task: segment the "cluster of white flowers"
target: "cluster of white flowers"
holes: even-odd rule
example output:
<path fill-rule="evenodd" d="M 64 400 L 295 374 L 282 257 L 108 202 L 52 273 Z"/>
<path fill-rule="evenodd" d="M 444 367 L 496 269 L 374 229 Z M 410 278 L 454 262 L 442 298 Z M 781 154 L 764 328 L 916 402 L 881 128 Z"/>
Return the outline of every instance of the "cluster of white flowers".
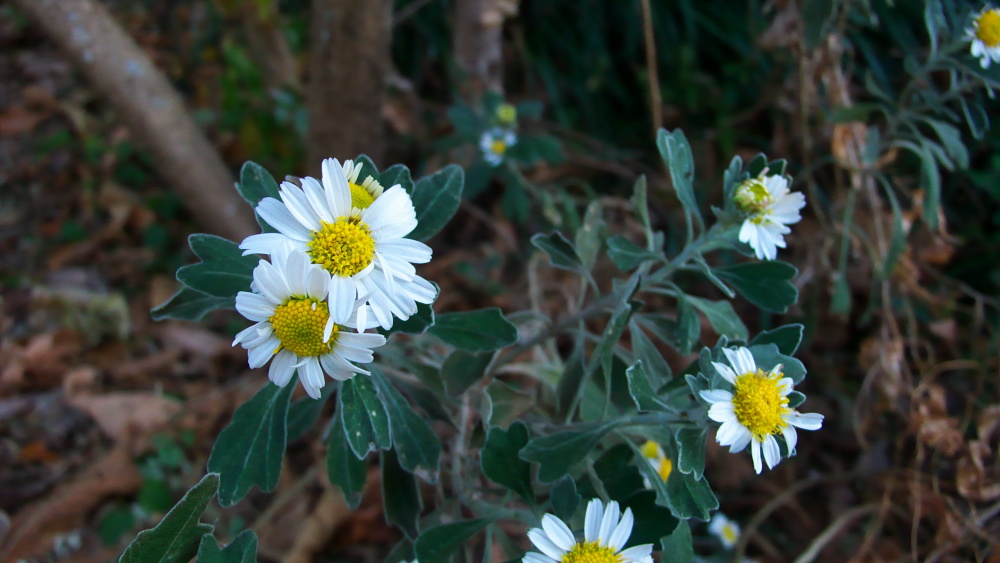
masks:
<path fill-rule="evenodd" d="M 318 398 L 325 383 L 324 373 L 337 380 L 346 380 L 358 373 L 370 373 L 355 365 L 372 362 L 372 349 L 385 344 L 383 335 L 363 332 L 374 327 L 392 328 L 394 318 L 407 319 L 417 311 L 417 303 L 431 304 L 437 295 L 434 286 L 416 274 L 414 264 L 429 263 L 433 252 L 426 244 L 405 238 L 418 224 L 410 195 L 398 184 L 385 190 L 371 175 L 359 183 L 360 163 L 327 159 L 322 164 L 322 182 L 311 177 L 301 178 L 301 187 L 289 182 L 282 182 L 278 198 L 262 198 L 256 209 L 259 216 L 278 232 L 249 235 L 240 246 L 244 253 L 268 255 L 271 262 L 262 259 L 254 271 L 250 292 L 240 292 L 236 299 L 236 309 L 255 324 L 239 333 L 233 341 L 248 350 L 250 367 L 264 366 L 273 357 L 268 376 L 276 385 L 285 386 L 298 368 L 302 385 L 311 397 Z"/>

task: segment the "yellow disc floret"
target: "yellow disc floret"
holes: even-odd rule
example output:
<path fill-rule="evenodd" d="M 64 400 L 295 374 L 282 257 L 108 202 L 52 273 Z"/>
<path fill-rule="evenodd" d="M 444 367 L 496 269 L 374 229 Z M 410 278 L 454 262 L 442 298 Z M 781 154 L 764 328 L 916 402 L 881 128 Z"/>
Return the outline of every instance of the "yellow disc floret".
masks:
<path fill-rule="evenodd" d="M 602 546 L 599 542 L 583 542 L 577 544 L 567 553 L 562 556 L 561 563 L 621 563 L 624 559 L 612 549 L 606 546 Z"/>
<path fill-rule="evenodd" d="M 353 216 L 349 217 L 340 217 L 333 223 L 324 223 L 321 229 L 313 232 L 313 237 L 307 244 L 308 248 L 307 252 L 312 262 L 321 265 L 332 274 L 347 277 L 353 276 L 367 267 L 372 263 L 375 250 L 375 243 L 368 226 L 360 221 L 360 217 Z"/>
<path fill-rule="evenodd" d="M 988 9 L 979 14 L 975 20 L 975 36 L 987 47 L 992 48 L 1000 46 L 1000 10 L 994 9 Z"/>
<path fill-rule="evenodd" d="M 329 341 L 323 342 L 324 330 L 329 319 L 328 303 L 305 297 L 293 297 L 278 307 L 269 319 L 281 348 L 286 349 L 301 357 L 319 356 L 329 353 L 335 343 L 339 328 L 335 324 Z"/>
<path fill-rule="evenodd" d="M 722 527 L 721 531 L 721 535 L 724 541 L 728 545 L 736 544 L 735 543 L 737 540 L 739 535 L 734 525 L 730 523 L 728 523 Z"/>
<path fill-rule="evenodd" d="M 656 470 L 663 481 L 666 481 L 672 471 L 672 461 L 664 455 L 660 446 L 655 441 L 647 440 L 641 449 L 642 455 L 647 458 Z"/>
<path fill-rule="evenodd" d="M 362 186 L 350 181 L 349 186 L 353 206 L 358 209 L 366 209 L 374 202 L 374 198 L 370 192 Z"/>
<path fill-rule="evenodd" d="M 664 457 L 659 463 L 658 472 L 661 479 L 666 482 L 668 478 L 672 471 L 672 461 L 668 458 Z"/>
<path fill-rule="evenodd" d="M 749 214 L 758 213 L 765 209 L 770 202 L 770 193 L 761 178 L 751 178 L 742 182 L 735 191 L 733 198 L 736 205 L 739 210 Z"/>
<path fill-rule="evenodd" d="M 759 440 L 770 434 L 778 434 L 787 424 L 782 418 L 783 414 L 789 413 L 788 398 L 782 395 L 779 383 L 783 376 L 780 372 L 771 374 L 758 369 L 757 372 L 739 375 L 736 380 L 732 402 L 737 420 Z"/>
<path fill-rule="evenodd" d="M 502 139 L 496 139 L 491 142 L 490 147 L 491 152 L 499 156 L 503 156 L 507 150 L 507 146 L 506 142 Z"/>
<path fill-rule="evenodd" d="M 516 107 L 508 103 L 504 103 L 499 105 L 496 111 L 497 120 L 501 125 L 508 126 L 513 124 L 517 118 L 517 112 Z"/>

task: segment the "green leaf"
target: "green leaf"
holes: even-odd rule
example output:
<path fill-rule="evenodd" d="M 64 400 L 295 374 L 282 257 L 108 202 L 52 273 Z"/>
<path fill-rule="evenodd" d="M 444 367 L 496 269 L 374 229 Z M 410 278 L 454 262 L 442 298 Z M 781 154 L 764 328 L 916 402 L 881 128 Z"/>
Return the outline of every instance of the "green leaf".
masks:
<path fill-rule="evenodd" d="M 678 294 L 677 321 L 676 329 L 674 336 L 678 351 L 682 354 L 689 354 L 698 340 L 700 333 L 700 321 L 698 315 L 686 295 Z"/>
<path fill-rule="evenodd" d="M 431 306 L 423 303 L 417 303 L 417 312 L 405 320 L 395 319 L 392 326 L 389 330 L 385 330 L 379 327 L 378 332 L 387 337 L 392 333 L 421 334 L 435 324 L 435 314 Z"/>
<path fill-rule="evenodd" d="M 225 548 L 221 549 L 213 536 L 208 535 L 202 536 L 195 563 L 256 563 L 257 557 L 258 538 L 252 530 L 244 530 Z"/>
<path fill-rule="evenodd" d="M 162 519 L 154 528 L 142 531 L 138 535 L 125 550 L 120 558 L 118 563 L 186 563 L 196 555 L 202 537 L 213 532 L 214 528 L 211 524 L 198 523 L 200 518 L 219 488 L 220 476 L 214 473 L 209 473 L 187 492 L 184 496 Z"/>
<path fill-rule="evenodd" d="M 370 377 L 359 375 L 343 382 L 338 397 L 337 409 L 341 413 L 346 439 L 357 459 L 364 459 L 370 451 L 389 449 L 392 445 L 389 418 Z"/>
<path fill-rule="evenodd" d="M 534 497 L 531 479 L 531 465 L 518 457 L 518 452 L 528 443 L 529 433 L 526 425 L 521 421 L 516 421 L 506 431 L 499 427 L 489 428 L 481 453 L 480 460 L 483 473 L 490 479 L 514 492 L 527 502 L 532 502 Z"/>
<path fill-rule="evenodd" d="M 220 474 L 219 503 L 225 507 L 232 506 L 241 500 L 254 484 L 264 492 L 270 492 L 276 488 L 286 445 L 287 433 L 286 427 L 288 408 L 291 394 L 298 381 L 294 376 L 285 387 L 278 387 L 270 382 L 236 410 L 230 423 L 219 435 L 212 450 L 208 463 L 208 470 Z"/>
<path fill-rule="evenodd" d="M 636 267 L 645 261 L 661 259 L 664 257 L 661 254 L 647 250 L 618 235 L 607 240 L 608 251 L 608 255 L 618 268 L 622 271 L 628 271 Z"/>
<path fill-rule="evenodd" d="M 387 450 L 381 454 L 382 491 L 384 511 L 387 523 L 397 525 L 411 541 L 419 535 L 419 517 L 423 507 L 422 499 L 416 477 L 400 466 L 395 451 Z"/>
<path fill-rule="evenodd" d="M 757 368 L 765 371 L 769 371 L 779 364 L 783 366 L 781 370 L 785 377 L 791 378 L 796 385 L 805 378 L 806 372 L 804 364 L 794 357 L 781 353 L 776 345 L 772 343 L 768 343 L 763 345 L 752 345 L 748 347 L 754 358 Z"/>
<path fill-rule="evenodd" d="M 727 335 L 730 339 L 746 340 L 748 336 L 748 330 L 733 308 L 730 302 L 725 300 L 713 301 L 692 296 L 687 296 L 687 300 L 696 308 L 703 313 L 718 335 Z"/>
<path fill-rule="evenodd" d="M 417 560 L 429 563 L 445 563 L 450 560 L 449 556 L 488 525 L 493 520 L 486 518 L 468 520 L 444 524 L 428 529 L 421 533 L 414 544 Z"/>
<path fill-rule="evenodd" d="M 634 209 L 641 224 L 643 225 L 646 232 L 647 240 L 651 235 L 651 225 L 649 216 L 647 190 L 647 183 L 645 175 L 641 175 L 634 184 L 633 189 L 633 194 L 630 199 Z"/>
<path fill-rule="evenodd" d="M 458 348 L 471 351 L 486 351 L 495 350 L 516 343 L 518 336 L 518 329 L 505 318 L 499 308 L 493 307 L 469 312 L 445 313 L 437 316 L 434 325 L 429 328 L 429 332 L 447 343 Z"/>
<path fill-rule="evenodd" d="M 615 349 L 627 324 L 632 311 L 632 306 L 629 301 L 633 296 L 638 285 L 639 277 L 637 272 L 631 276 L 628 281 L 615 288 L 614 292 L 618 301 L 616 307 L 603 332 L 600 340 L 592 355 L 600 360 L 603 376 L 609 379 L 612 375 L 611 369 Z"/>
<path fill-rule="evenodd" d="M 942 145 L 947 153 L 950 160 L 960 169 L 966 169 L 969 165 L 969 157 L 968 150 L 963 142 L 960 130 L 953 125 L 941 120 L 924 117 L 923 121 L 931 127 L 940 140 Z"/>
<path fill-rule="evenodd" d="M 636 466 L 631 463 L 636 459 L 632 445 L 625 443 L 619 443 L 603 452 L 599 458 L 593 463 L 594 470 L 611 499 L 630 499 L 645 489 L 642 476 Z M 650 464 L 642 457 L 642 463 Z"/>
<path fill-rule="evenodd" d="M 664 412 L 670 410 L 659 398 L 650 384 L 643 366 L 642 362 L 637 362 L 626 370 L 629 392 L 639 411 L 659 411 Z"/>
<path fill-rule="evenodd" d="M 583 497 L 577 491 L 575 482 L 568 474 L 556 482 L 552 487 L 550 493 L 550 500 L 554 514 L 565 522 L 569 522 Z"/>
<path fill-rule="evenodd" d="M 400 185 L 407 193 L 412 195 L 414 189 L 414 185 L 409 168 L 404 165 L 396 164 L 380 172 L 378 180 L 384 189 L 388 189 L 396 185 Z M 359 178 L 363 181 L 365 179 Z"/>
<path fill-rule="evenodd" d="M 701 479 L 704 473 L 705 465 L 705 455 L 707 428 L 682 427 L 677 430 L 675 437 L 677 445 L 677 470 L 684 474 L 692 474 L 695 479 Z"/>
<path fill-rule="evenodd" d="M 341 409 L 333 416 L 327 445 L 326 464 L 328 478 L 331 484 L 336 485 L 341 491 L 346 503 L 352 510 L 357 508 L 361 502 L 367 478 L 367 464 L 364 459 L 360 459 L 355 455 L 347 441 L 344 426 L 343 413 Z"/>
<path fill-rule="evenodd" d="M 636 361 L 641 361 L 650 374 L 658 381 L 662 382 L 672 377 L 672 370 L 656 346 L 640 326 L 635 315 L 629 322 L 629 330 L 633 354 Z"/>
<path fill-rule="evenodd" d="M 575 234 L 575 247 L 584 268 L 588 271 L 592 269 L 603 242 L 602 232 L 606 226 L 602 214 L 603 209 L 600 200 L 594 200 L 589 203 L 586 209 L 583 222 Z"/>
<path fill-rule="evenodd" d="M 582 274 L 586 269 L 573 244 L 559 231 L 554 231 L 548 235 L 536 234 L 531 239 L 532 244 L 547 254 L 551 263 L 554 267 Z"/>
<path fill-rule="evenodd" d="M 989 115 L 978 100 L 971 100 L 964 97 L 959 97 L 965 119 L 970 131 L 975 139 L 982 139 L 989 129 L 990 123 Z"/>
<path fill-rule="evenodd" d="M 941 196 L 941 178 L 939 169 L 936 159 L 929 150 L 925 150 L 921 157 L 921 166 L 920 181 L 925 190 L 924 194 L 923 209 L 922 217 L 931 230 L 936 230 L 938 226 L 938 212 Z"/>
<path fill-rule="evenodd" d="M 682 131 L 678 129 L 671 132 L 661 128 L 657 136 L 657 147 L 668 170 L 675 190 L 680 201 L 686 212 L 693 216 L 698 225 L 704 230 L 704 223 L 699 211 L 693 188 L 694 170 L 694 164 L 691 147 Z"/>
<path fill-rule="evenodd" d="M 747 262 L 724 268 L 713 269 L 716 275 L 730 284 L 751 303 L 765 310 L 778 313 L 785 313 L 790 305 L 794 304 L 798 297 L 798 290 L 790 281 L 797 273 L 796 267 L 780 261 L 769 261 L 765 262 Z"/>
<path fill-rule="evenodd" d="M 193 234 L 188 239 L 191 248 L 197 257 L 201 259 L 200 263 L 184 266 L 177 270 L 177 279 L 192 289 L 220 298 L 233 298 L 239 291 L 249 291 L 253 278 L 252 272 L 259 262 L 257 256 L 242 256 L 242 252 L 237 244 L 221 237 L 207 234 Z"/>
<path fill-rule="evenodd" d="M 552 482 L 567 474 L 571 467 L 586 457 L 601 440 L 615 425 L 609 423 L 592 427 L 586 430 L 575 429 L 562 431 L 530 440 L 520 453 L 520 458 L 532 462 L 539 463 L 538 480 L 543 483 Z"/>
<path fill-rule="evenodd" d="M 678 472 L 674 472 L 667 481 L 666 485 L 670 511 L 679 519 L 694 518 L 708 522 L 710 511 L 718 509 L 719 504 L 706 479 L 696 480 L 693 475 L 688 475 Z"/>
<path fill-rule="evenodd" d="M 287 436 L 288 442 L 292 442 L 302 437 L 312 428 L 322 412 L 326 402 L 338 386 L 333 384 L 324 386 L 321 390 L 321 396 L 318 400 L 307 396 L 292 402 L 289 408 L 287 420 Z"/>
<path fill-rule="evenodd" d="M 465 392 L 470 386 L 478 381 L 484 376 L 485 372 L 493 357 L 493 353 L 474 353 L 456 349 L 444 362 L 441 369 L 441 378 L 449 394 L 457 396 Z"/>
<path fill-rule="evenodd" d="M 252 207 L 256 208 L 260 201 L 266 197 L 279 198 L 279 186 L 271 174 L 262 166 L 252 161 L 247 161 L 242 167 L 240 173 L 240 179 L 236 186 L 239 193 Z"/>
<path fill-rule="evenodd" d="M 405 399 L 387 378 L 378 369 L 372 369 L 371 376 L 389 418 L 392 443 L 400 464 L 406 471 L 417 474 L 427 482 L 436 483 L 441 446 L 437 436 L 426 419 L 416 413 Z"/>
<path fill-rule="evenodd" d="M 358 175 L 358 179 L 363 183 L 369 176 L 377 180 L 381 183 L 380 173 L 378 168 L 370 157 L 364 154 L 360 155 L 354 159 L 354 163 L 361 166 L 361 170 Z M 386 189 L 392 186 L 386 185 L 382 185 Z"/>
<path fill-rule="evenodd" d="M 791 408 L 795 408 L 801 405 L 805 401 L 806 397 L 803 393 L 796 391 L 791 391 L 787 396 L 789 400 L 788 407 Z"/>
<path fill-rule="evenodd" d="M 804 332 L 804 326 L 800 324 L 790 324 L 761 332 L 748 343 L 751 345 L 764 345 L 770 343 L 775 344 L 781 353 L 789 356 L 793 356 L 797 350 L 802 340 Z"/>
<path fill-rule="evenodd" d="M 183 285 L 178 291 L 165 302 L 151 310 L 151 317 L 156 321 L 171 319 L 185 320 L 195 322 L 200 321 L 205 315 L 214 310 L 221 309 L 233 309 L 235 305 L 235 296 L 217 297 L 194 290 Z"/>
<path fill-rule="evenodd" d="M 461 202 L 464 179 L 464 173 L 461 167 L 451 164 L 431 175 L 420 179 L 415 184 L 411 195 L 418 222 L 417 227 L 406 237 L 417 240 L 425 241 L 438 233 L 448 222 L 456 212 Z"/>
<path fill-rule="evenodd" d="M 534 394 L 516 389 L 501 381 L 495 380 L 486 387 L 481 407 L 482 418 L 485 426 L 494 426 L 507 427 L 535 404 Z"/>
<path fill-rule="evenodd" d="M 686 520 L 680 520 L 671 534 L 661 538 L 662 553 L 661 556 L 663 561 L 669 561 L 672 563 L 690 563 L 694 561 L 693 541 L 689 524 Z"/>

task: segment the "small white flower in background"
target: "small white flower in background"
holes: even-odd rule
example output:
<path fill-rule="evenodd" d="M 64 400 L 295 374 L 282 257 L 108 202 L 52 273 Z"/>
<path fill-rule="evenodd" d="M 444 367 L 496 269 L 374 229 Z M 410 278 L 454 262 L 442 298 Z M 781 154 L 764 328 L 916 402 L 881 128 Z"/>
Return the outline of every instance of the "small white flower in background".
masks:
<path fill-rule="evenodd" d="M 652 544 L 646 544 L 622 550 L 631 533 L 634 521 L 630 508 L 621 515 L 617 502 L 611 501 L 606 509 L 600 499 L 592 499 L 586 509 L 583 541 L 578 541 L 570 529 L 561 519 L 549 514 L 543 515 L 541 528 L 535 528 L 528 531 L 529 539 L 541 553 L 529 552 L 523 558 L 522 563 L 652 563 Z"/>
<path fill-rule="evenodd" d="M 732 549 L 739 538 L 740 534 L 740 527 L 733 521 L 728 519 L 725 515 L 720 512 L 716 512 L 713 516 L 708 527 L 709 531 L 718 538 L 727 549 Z"/>
<path fill-rule="evenodd" d="M 1000 62 L 1000 10 L 994 8 L 990 5 L 986 5 L 975 17 L 971 26 L 966 29 L 967 38 L 971 41 L 971 53 L 973 57 L 978 57 L 982 68 L 988 68 L 992 62 Z"/>
<path fill-rule="evenodd" d="M 480 147 L 487 162 L 493 166 L 498 166 L 502 161 L 508 149 L 517 143 L 517 136 L 512 130 L 497 128 L 493 128 L 483 133 L 480 142 Z"/>
<path fill-rule="evenodd" d="M 659 444 L 651 440 L 647 440 L 641 449 L 642 454 L 658 474 L 665 483 L 673 469 L 672 462 Z M 653 488 L 652 483 L 643 475 L 644 485 L 648 490 Z"/>
<path fill-rule="evenodd" d="M 783 236 L 792 232 L 788 226 L 801 220 L 800 210 L 805 206 L 805 196 L 799 192 L 790 192 L 788 179 L 780 175 L 765 176 L 762 172 L 760 177 L 747 179 L 736 188 L 733 198 L 736 207 L 747 216 L 743 223 L 739 232 L 739 240 L 750 245 L 759 260 L 772 260 L 776 258 L 778 247 L 786 248 Z"/>
<path fill-rule="evenodd" d="M 767 373 L 757 368 L 751 352 L 746 348 L 741 347 L 736 350 L 722 349 L 732 366 L 717 362 L 711 363 L 722 377 L 735 388 L 732 392 L 720 389 L 701 391 L 700 396 L 711 404 L 708 414 L 709 418 L 722 424 L 717 431 L 716 439 L 720 445 L 729 446 L 732 453 L 741 451 L 750 443 L 755 472 L 762 473 L 762 455 L 769 469 L 775 466 L 781 461 L 780 448 L 774 436 L 780 434 L 784 436 L 789 452 L 795 449 L 797 441 L 796 427 L 806 430 L 818 430 L 822 425 L 823 415 L 814 413 L 804 414 L 788 407 L 788 396 L 793 389 L 793 380 L 783 376 L 780 364 Z"/>
<path fill-rule="evenodd" d="M 352 363 L 370 363 L 373 359 L 372 349 L 385 345 L 385 338 L 377 334 L 353 333 L 336 324 L 330 314 L 327 302 L 329 276 L 321 266 L 310 263 L 307 255 L 287 243 L 272 248 L 271 263 L 261 260 L 253 273 L 253 292 L 240 292 L 236 298 L 236 310 L 255 324 L 237 334 L 232 345 L 240 344 L 249 351 L 249 367 L 261 367 L 274 357 L 269 369 L 269 379 L 280 387 L 285 387 L 297 368 L 304 388 L 311 397 L 319 398 L 321 389 L 325 384 L 325 373 L 336 380 L 348 380 L 357 373 L 366 374 L 370 373 Z"/>
<path fill-rule="evenodd" d="M 434 286 L 418 275 L 413 265 L 430 262 L 432 251 L 425 243 L 405 238 L 418 224 L 410 195 L 399 184 L 384 191 L 370 176 L 361 186 L 355 183 L 360 171 L 360 166 L 350 162 L 347 175 L 336 158 L 323 161 L 322 184 L 314 178 L 302 178 L 302 188 L 288 182 L 281 183 L 280 199 L 263 198 L 256 209 L 259 215 L 279 232 L 251 235 L 240 244 L 245 254 L 273 254 L 276 248 L 289 242 L 327 272 L 329 313 L 335 323 L 355 327 L 360 331 L 377 326 L 387 329 L 391 328 L 394 316 L 404 320 L 416 312 L 418 303 L 431 303 L 437 295 Z M 375 271 L 380 272 L 376 281 L 364 280 Z"/>

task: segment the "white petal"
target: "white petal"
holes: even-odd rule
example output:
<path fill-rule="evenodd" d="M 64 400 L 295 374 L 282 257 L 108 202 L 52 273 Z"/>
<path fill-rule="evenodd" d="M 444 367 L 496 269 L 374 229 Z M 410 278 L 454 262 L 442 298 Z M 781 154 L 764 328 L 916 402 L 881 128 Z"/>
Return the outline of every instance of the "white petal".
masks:
<path fill-rule="evenodd" d="M 741 435 L 748 431 L 741 425 L 733 420 L 722 424 L 717 431 L 716 438 L 717 442 L 723 446 L 728 446 L 740 438 Z"/>
<path fill-rule="evenodd" d="M 781 460 L 780 449 L 774 436 L 769 434 L 763 439 L 763 453 L 764 459 L 767 464 L 769 469 L 773 469 Z"/>
<path fill-rule="evenodd" d="M 522 560 L 522 563 L 559 563 L 551 558 L 545 555 L 533 552 L 528 552 L 530 553 L 526 553 Z"/>
<path fill-rule="evenodd" d="M 266 298 L 262 295 L 248 292 L 239 292 L 236 297 L 235 304 L 237 311 L 246 318 L 252 321 L 259 322 L 266 321 L 269 317 L 273 315 L 276 307 L 274 303 Z"/>
<path fill-rule="evenodd" d="M 302 185 L 306 199 L 319 220 L 326 223 L 333 223 L 337 217 L 333 216 L 322 185 L 314 178 L 310 177 L 306 177 L 302 179 Z"/>
<path fill-rule="evenodd" d="M 752 438 L 752 434 L 748 430 L 744 429 L 744 431 L 738 434 L 737 437 L 730 446 L 730 453 L 736 453 L 742 451 L 750 442 Z"/>
<path fill-rule="evenodd" d="M 527 534 L 532 544 L 546 555 L 557 560 L 561 559 L 565 551 L 558 548 L 548 537 L 542 529 L 538 528 L 530 529 Z"/>
<path fill-rule="evenodd" d="M 620 515 L 618 503 L 615 501 L 611 501 L 607 506 L 604 513 L 601 524 L 598 537 L 598 541 L 605 545 L 618 522 L 619 517 Z"/>
<path fill-rule="evenodd" d="M 415 212 L 409 196 L 402 188 L 397 186 L 387 190 L 370 206 L 364 211 L 362 218 L 372 230 L 372 236 L 377 239 L 387 239 L 403 237 L 415 228 L 417 223 Z"/>
<path fill-rule="evenodd" d="M 708 417 L 717 422 L 723 423 L 736 420 L 733 403 L 715 403 L 709 408 Z"/>
<path fill-rule="evenodd" d="M 269 379 L 276 385 L 280 387 L 287 385 L 293 375 L 295 370 L 292 366 L 296 359 L 295 354 L 287 350 L 280 350 L 274 359 L 269 369 Z"/>
<path fill-rule="evenodd" d="M 760 442 L 753 438 L 751 445 L 751 451 L 755 472 L 759 475 L 762 471 L 761 446 Z"/>
<path fill-rule="evenodd" d="M 542 526 L 544 531 L 556 546 L 565 551 L 571 550 L 576 542 L 572 532 L 562 520 L 550 514 L 545 514 L 542 519 Z"/>
<path fill-rule="evenodd" d="M 273 337 L 267 340 L 263 343 L 249 350 L 248 357 L 249 367 L 254 369 L 261 367 L 267 363 L 280 343 L 277 338 Z"/>
<path fill-rule="evenodd" d="M 600 532 L 600 527 L 604 512 L 603 502 L 599 499 L 595 498 L 589 502 L 586 510 L 584 531 L 586 542 L 593 542 L 598 540 Z"/>
<path fill-rule="evenodd" d="M 752 373 L 756 373 L 757 369 L 754 358 L 748 348 L 742 347 L 737 349 L 736 355 L 739 360 L 736 372 L 741 374 Z"/>
<path fill-rule="evenodd" d="M 353 311 L 357 294 L 357 284 L 353 279 L 336 275 L 329 277 L 329 285 L 328 298 L 330 317 L 338 324 L 343 324 L 348 321 Z"/>
<path fill-rule="evenodd" d="M 623 547 L 630 535 L 634 524 L 634 519 L 630 508 L 626 508 L 621 520 L 612 533 L 607 543 L 608 547 L 616 551 Z"/>
<path fill-rule="evenodd" d="M 722 377 L 728 382 L 735 385 L 737 374 L 728 366 L 722 363 L 718 362 L 712 362 L 713 366 Z"/>
<path fill-rule="evenodd" d="M 385 337 L 379 334 L 371 333 L 354 334 L 345 332 L 338 335 L 338 342 L 342 342 L 344 345 L 356 348 L 362 348 L 371 349 L 383 346 L 386 342 Z"/>
<path fill-rule="evenodd" d="M 638 561 L 642 562 L 647 561 L 652 561 L 650 558 L 653 546 L 652 544 L 643 544 L 626 549 L 619 554 L 625 563 L 629 563 L 634 561 Z"/>
<path fill-rule="evenodd" d="M 262 199 L 255 211 L 271 226 L 281 233 L 294 240 L 304 242 L 310 240 L 312 235 L 311 230 L 301 223 L 298 219 L 293 216 L 284 203 L 276 199 L 270 197 Z"/>
<path fill-rule="evenodd" d="M 243 255 L 260 254 L 271 255 L 275 247 L 283 244 L 287 241 L 293 240 L 281 233 L 261 233 L 259 234 L 251 235 L 244 239 L 238 248 L 244 250 Z"/>
<path fill-rule="evenodd" d="M 801 413 L 795 412 L 786 419 L 789 424 L 805 430 L 817 430 L 821 428 L 824 419 L 823 415 L 815 413 Z"/>
<path fill-rule="evenodd" d="M 310 357 L 300 369 L 300 379 L 308 395 L 314 399 L 319 399 L 321 396 L 321 390 L 325 385 L 326 382 L 319 361 L 314 357 Z"/>
<path fill-rule="evenodd" d="M 789 424 L 782 429 L 782 433 L 785 439 L 787 447 L 788 447 L 789 455 L 794 451 L 797 443 L 797 433 L 794 427 Z"/>
<path fill-rule="evenodd" d="M 733 395 L 729 391 L 717 390 L 705 390 L 698 392 L 701 398 L 712 404 L 719 403 L 732 403 Z"/>
<path fill-rule="evenodd" d="M 289 254 L 285 266 L 284 277 L 291 295 L 298 296 L 305 296 L 307 292 L 306 268 L 309 264 L 309 257 L 304 253 L 295 251 Z"/>
<path fill-rule="evenodd" d="M 386 241 L 381 243 L 378 248 L 383 253 L 397 256 L 409 262 L 422 264 L 430 261 L 433 253 L 432 249 L 427 245 L 421 242 L 409 239 L 400 238 Z"/>
<path fill-rule="evenodd" d="M 350 191 L 347 181 L 340 163 L 335 159 L 325 159 L 322 165 L 322 179 L 328 201 L 332 214 L 337 217 L 343 216 L 347 216 L 351 213 L 353 205 L 352 206 Z"/>
<path fill-rule="evenodd" d="M 279 194 L 290 214 L 298 220 L 298 222 L 311 231 L 317 231 L 323 226 L 319 216 L 310 204 L 302 189 L 288 182 L 283 182 L 279 190 Z"/>

